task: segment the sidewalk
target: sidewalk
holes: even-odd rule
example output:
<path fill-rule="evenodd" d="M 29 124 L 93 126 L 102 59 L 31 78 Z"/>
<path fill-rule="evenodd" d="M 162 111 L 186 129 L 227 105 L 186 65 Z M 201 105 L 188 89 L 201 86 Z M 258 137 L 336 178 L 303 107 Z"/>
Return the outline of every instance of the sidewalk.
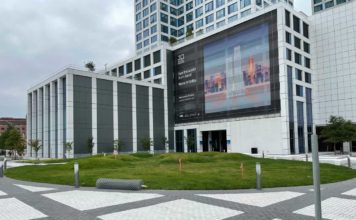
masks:
<path fill-rule="evenodd" d="M 0 220 L 15 219 L 21 220 L 34 219 L 102 219 L 106 220 L 117 219 L 146 219 L 150 220 L 165 219 L 202 219 L 206 220 L 225 219 L 286 219 L 313 219 L 314 212 L 312 205 L 314 201 L 312 186 L 265 189 L 260 191 L 252 189 L 248 190 L 179 191 L 175 190 L 169 191 L 165 190 L 125 191 L 101 190 L 94 188 L 85 188 L 75 189 L 70 186 L 66 186 L 25 182 L 0 177 Z M 332 184 L 322 185 L 323 217 L 330 219 L 356 219 L 356 179 Z"/>

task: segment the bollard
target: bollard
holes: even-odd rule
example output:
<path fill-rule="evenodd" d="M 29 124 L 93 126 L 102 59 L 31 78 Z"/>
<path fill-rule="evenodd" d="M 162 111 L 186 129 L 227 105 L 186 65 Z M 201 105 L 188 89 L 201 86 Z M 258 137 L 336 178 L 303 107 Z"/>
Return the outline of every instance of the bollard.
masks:
<path fill-rule="evenodd" d="M 350 156 L 347 156 L 348 167 L 351 168 L 351 160 Z"/>
<path fill-rule="evenodd" d="M 265 157 L 264 151 L 263 150 L 262 154 L 263 160 Z"/>
<path fill-rule="evenodd" d="M 1 179 L 4 175 L 3 164 L 1 164 L 0 167 L 0 177 Z"/>
<path fill-rule="evenodd" d="M 3 171 L 5 172 L 7 168 L 7 159 L 5 158 L 3 162 Z"/>
<path fill-rule="evenodd" d="M 308 154 L 305 155 L 306 159 L 306 162 L 308 162 Z"/>
<path fill-rule="evenodd" d="M 315 205 L 314 203 L 315 211 L 315 219 L 318 220 L 322 220 L 322 214 L 321 201 L 320 182 L 320 174 L 319 159 L 318 136 L 314 134 L 312 136 L 312 154 L 313 174 L 313 179 L 315 198 Z"/>
<path fill-rule="evenodd" d="M 261 180 L 261 166 L 259 162 L 256 162 L 256 188 L 257 190 L 261 190 L 262 189 Z"/>
<path fill-rule="evenodd" d="M 80 184 L 79 173 L 79 166 L 78 162 L 75 162 L 74 165 L 74 179 L 75 183 L 74 186 L 75 188 L 79 188 Z"/>

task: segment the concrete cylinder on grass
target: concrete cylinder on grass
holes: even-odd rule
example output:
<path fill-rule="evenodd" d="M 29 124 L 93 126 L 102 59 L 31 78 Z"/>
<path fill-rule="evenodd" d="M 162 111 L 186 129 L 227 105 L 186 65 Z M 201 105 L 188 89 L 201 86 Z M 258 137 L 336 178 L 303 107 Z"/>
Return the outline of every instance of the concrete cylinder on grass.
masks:
<path fill-rule="evenodd" d="M 108 189 L 127 190 L 141 190 L 143 185 L 143 180 L 131 180 L 115 179 L 99 178 L 96 182 L 96 187 L 99 189 Z"/>

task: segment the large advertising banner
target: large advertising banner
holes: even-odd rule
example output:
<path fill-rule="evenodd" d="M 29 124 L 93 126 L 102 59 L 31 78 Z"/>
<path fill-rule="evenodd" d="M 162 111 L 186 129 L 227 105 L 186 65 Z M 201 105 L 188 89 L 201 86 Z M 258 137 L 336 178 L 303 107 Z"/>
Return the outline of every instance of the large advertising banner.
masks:
<path fill-rule="evenodd" d="M 266 114 L 279 111 L 278 52 L 277 46 L 276 19 L 275 11 L 271 13 L 252 20 L 214 35 L 191 45 L 178 50 L 174 53 L 175 63 L 174 69 L 175 77 L 175 97 L 176 123 L 185 122 L 216 119 L 230 117 L 237 117 L 261 114 Z"/>

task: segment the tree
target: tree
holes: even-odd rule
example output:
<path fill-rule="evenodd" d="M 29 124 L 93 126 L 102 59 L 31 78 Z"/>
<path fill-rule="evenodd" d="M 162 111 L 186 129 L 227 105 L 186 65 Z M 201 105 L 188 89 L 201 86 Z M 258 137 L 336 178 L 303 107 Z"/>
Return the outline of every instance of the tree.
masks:
<path fill-rule="evenodd" d="M 193 151 L 193 149 L 195 145 L 195 140 L 194 136 L 187 135 L 189 136 L 187 137 L 185 137 L 185 139 L 188 149 L 189 152 Z"/>
<path fill-rule="evenodd" d="M 171 36 L 169 39 L 169 43 L 172 45 L 176 43 L 177 41 L 177 39 L 176 38 Z"/>
<path fill-rule="evenodd" d="M 93 152 L 94 145 L 93 138 L 94 137 L 89 137 L 87 141 L 87 147 L 90 154 L 94 153 Z"/>
<path fill-rule="evenodd" d="M 356 126 L 350 121 L 346 121 L 344 118 L 336 116 L 330 116 L 330 118 L 327 126 L 322 129 L 321 133 L 321 137 L 325 139 L 324 142 L 333 144 L 333 149 L 336 154 L 336 144 L 342 142 L 349 142 L 355 140 L 356 140 Z"/>
<path fill-rule="evenodd" d="M 186 37 L 188 38 L 192 36 L 193 34 L 193 29 L 191 28 L 189 28 L 186 33 Z"/>
<path fill-rule="evenodd" d="M 117 153 L 122 150 L 122 149 L 124 146 L 124 142 L 122 140 L 118 139 L 115 139 L 113 144 L 114 152 L 118 152 Z"/>
<path fill-rule="evenodd" d="M 66 142 L 65 145 L 68 156 L 67 154 L 67 158 L 68 157 L 73 148 L 73 142 Z"/>
<path fill-rule="evenodd" d="M 153 146 L 153 140 L 151 138 L 147 137 L 143 138 L 142 138 L 140 142 L 141 142 L 141 144 L 145 151 L 149 151 L 151 146 Z"/>
<path fill-rule="evenodd" d="M 38 158 L 38 152 L 41 148 L 42 146 L 40 140 L 36 139 L 31 139 L 28 144 L 30 145 L 33 150 L 34 150 L 36 154 L 36 158 Z"/>
<path fill-rule="evenodd" d="M 89 71 L 94 72 L 95 70 L 95 65 L 93 61 L 89 61 L 89 62 L 85 64 L 85 69 L 86 67 Z"/>
<path fill-rule="evenodd" d="M 26 143 L 22 135 L 18 130 L 14 128 L 11 128 L 7 130 L 8 134 L 7 132 L 6 138 L 4 141 L 6 147 L 4 148 L 10 150 L 12 153 L 12 155 L 15 155 L 15 159 L 17 154 L 22 154 L 24 151 L 25 147 L 25 143 Z"/>

